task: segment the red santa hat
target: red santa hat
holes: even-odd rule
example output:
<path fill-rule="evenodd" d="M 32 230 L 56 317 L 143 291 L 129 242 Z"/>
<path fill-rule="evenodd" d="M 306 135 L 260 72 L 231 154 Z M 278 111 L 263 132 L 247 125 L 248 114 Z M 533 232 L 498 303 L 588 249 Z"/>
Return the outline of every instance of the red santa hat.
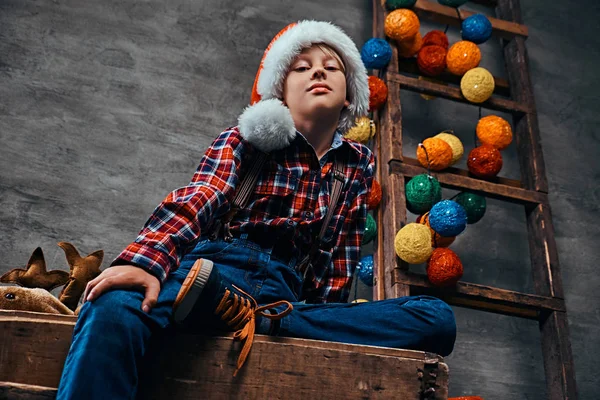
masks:
<path fill-rule="evenodd" d="M 343 135 L 355 124 L 356 118 L 367 114 L 369 101 L 368 75 L 357 48 L 351 38 L 338 27 L 328 22 L 306 20 L 288 25 L 275 36 L 265 51 L 253 86 L 250 106 L 244 110 L 238 121 L 241 134 L 250 142 L 262 150 L 268 152 L 286 147 L 296 137 L 296 129 L 289 109 L 282 103 L 284 82 L 291 64 L 297 55 L 310 46 L 321 43 L 331 47 L 341 58 L 344 63 L 346 72 L 347 94 L 350 105 L 344 108 L 341 113 L 338 128 Z"/>

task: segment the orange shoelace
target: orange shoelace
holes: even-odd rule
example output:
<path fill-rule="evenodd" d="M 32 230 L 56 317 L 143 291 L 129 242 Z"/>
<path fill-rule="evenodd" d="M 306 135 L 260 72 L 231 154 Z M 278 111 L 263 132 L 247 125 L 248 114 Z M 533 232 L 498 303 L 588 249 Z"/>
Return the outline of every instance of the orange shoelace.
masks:
<path fill-rule="evenodd" d="M 256 326 L 256 315 L 273 320 L 279 320 L 286 316 L 294 309 L 290 302 L 283 300 L 258 307 L 256 301 L 249 295 L 237 287 L 233 286 L 239 291 L 244 294 L 247 298 L 241 296 L 234 292 L 233 293 L 226 289 L 224 295 L 215 311 L 228 326 L 234 330 L 234 340 L 240 340 L 243 344 L 242 349 L 237 362 L 237 366 L 233 376 L 236 376 L 238 372 L 243 365 L 252 347 Z M 287 305 L 286 309 L 279 313 L 273 314 L 266 311 L 282 305 Z"/>

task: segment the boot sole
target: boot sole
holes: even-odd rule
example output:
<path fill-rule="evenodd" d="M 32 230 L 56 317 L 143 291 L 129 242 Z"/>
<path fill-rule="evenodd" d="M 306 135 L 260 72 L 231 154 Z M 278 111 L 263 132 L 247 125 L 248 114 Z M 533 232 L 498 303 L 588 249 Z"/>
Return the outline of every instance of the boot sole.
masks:
<path fill-rule="evenodd" d="M 204 259 L 198 259 L 193 265 L 184 281 L 175 301 L 173 307 L 174 312 L 173 317 L 174 321 L 178 323 L 184 323 L 194 307 L 208 280 L 214 265 L 212 261 Z"/>

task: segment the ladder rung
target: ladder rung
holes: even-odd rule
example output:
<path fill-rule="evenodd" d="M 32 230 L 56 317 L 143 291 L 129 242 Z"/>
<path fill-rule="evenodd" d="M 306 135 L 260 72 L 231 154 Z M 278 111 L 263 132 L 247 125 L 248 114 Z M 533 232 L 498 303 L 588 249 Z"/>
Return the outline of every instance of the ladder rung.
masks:
<path fill-rule="evenodd" d="M 462 20 L 476 13 L 475 12 L 442 5 L 435 2 L 424 0 L 418 0 L 412 9 L 422 18 L 428 19 L 443 24 L 460 25 Z M 520 24 L 495 18 L 488 17 L 493 27 L 492 35 L 506 39 L 510 39 L 516 36 L 528 37 L 528 30 L 527 26 Z M 457 11 L 460 12 L 460 20 Z"/>
<path fill-rule="evenodd" d="M 473 103 L 464 98 L 459 88 L 446 86 L 436 83 L 423 80 L 392 72 L 388 72 L 386 75 L 388 82 L 394 82 L 400 84 L 402 89 L 405 89 L 420 93 L 436 96 L 463 103 L 477 105 L 489 109 L 506 112 L 514 114 L 521 114 L 532 113 L 533 111 L 528 105 L 519 103 L 511 100 L 492 97 L 488 100 L 479 104 Z"/>
<path fill-rule="evenodd" d="M 411 286 L 411 295 L 424 294 L 433 295 L 442 299 L 449 304 L 514 316 L 539 320 L 541 312 L 545 311 L 550 312 L 554 311 L 567 312 L 563 299 L 528 294 L 465 282 L 458 282 L 453 288 L 439 288 L 432 285 L 428 280 L 426 275 L 395 269 L 393 278 L 394 284 L 405 284 Z"/>
<path fill-rule="evenodd" d="M 408 59 L 400 58 L 398 66 L 400 72 L 403 72 L 418 75 L 422 75 L 418 68 L 416 58 L 413 57 Z M 510 97 L 510 89 L 509 82 L 505 79 L 494 77 L 495 83 L 495 89 L 494 93 L 498 94 L 503 96 Z M 460 85 L 461 77 L 452 74 L 448 72 L 444 72 L 444 73 L 434 79 L 440 80 L 447 83 L 451 83 L 456 85 Z"/>
<path fill-rule="evenodd" d="M 431 175 L 438 179 L 441 185 L 453 189 L 466 189 L 480 194 L 490 198 L 508 201 L 519 204 L 533 204 L 548 203 L 547 193 L 533 191 L 522 188 L 519 181 L 502 178 L 497 178 L 495 182 L 488 181 L 475 178 L 469 176 L 469 172 L 456 168 L 449 168 L 441 172 L 431 172 Z M 401 174 L 407 177 L 413 177 L 417 175 L 427 173 L 427 169 L 422 167 L 416 159 L 404 157 L 403 162 L 395 160 L 389 162 L 390 170 L 392 173 Z"/>

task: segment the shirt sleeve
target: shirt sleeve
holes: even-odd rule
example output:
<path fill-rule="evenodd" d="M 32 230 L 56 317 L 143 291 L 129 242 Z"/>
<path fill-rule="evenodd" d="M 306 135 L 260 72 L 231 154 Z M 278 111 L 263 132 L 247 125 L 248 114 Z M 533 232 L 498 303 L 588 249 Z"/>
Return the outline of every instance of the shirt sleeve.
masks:
<path fill-rule="evenodd" d="M 229 209 L 239 178 L 239 171 L 245 144 L 236 128 L 221 133 L 206 151 L 191 181 L 188 185 L 172 191 L 155 209 L 133 242 L 124 249 L 111 265 L 131 264 L 144 268 L 163 282 L 169 273 L 177 268 L 187 249 L 196 243 L 200 235 L 213 220 L 224 215 Z"/>
<path fill-rule="evenodd" d="M 325 283 L 316 295 L 316 301 L 325 303 L 338 302 L 347 302 L 352 282 L 355 269 L 360 259 L 361 245 L 366 225 L 367 211 L 367 196 L 371 188 L 374 170 L 375 166 L 373 153 L 370 153 L 368 166 L 365 169 L 359 184 L 359 191 L 357 196 L 353 202 L 346 217 L 343 230 L 347 232 L 344 242 L 335 248 L 333 252 L 332 260 L 327 271 Z"/>

